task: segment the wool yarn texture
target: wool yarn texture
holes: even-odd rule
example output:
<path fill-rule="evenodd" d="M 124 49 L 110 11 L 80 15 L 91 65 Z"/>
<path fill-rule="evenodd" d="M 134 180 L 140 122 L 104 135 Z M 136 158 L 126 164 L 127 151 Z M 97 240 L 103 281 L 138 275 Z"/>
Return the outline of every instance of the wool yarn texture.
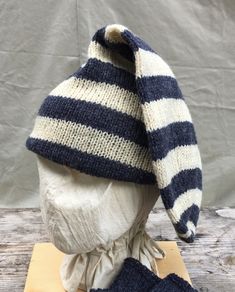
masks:
<path fill-rule="evenodd" d="M 126 258 L 120 271 L 118 275 L 110 287 L 106 289 L 91 289 L 90 292 L 152 292 L 198 292 L 189 283 L 182 278 L 177 275 L 173 273 L 169 274 L 163 279 L 162 279 L 157 276 L 145 266 L 143 265 L 137 260 L 133 258 Z"/>
<path fill-rule="evenodd" d="M 33 130 L 26 142 L 27 148 L 35 153 L 55 162 L 94 176 L 144 184 L 154 184 L 160 191 L 161 198 L 173 225 L 179 237 L 186 242 L 194 242 L 200 210 L 202 194 L 202 163 L 195 130 L 190 112 L 175 76 L 168 64 L 145 42 L 126 27 L 118 24 L 112 24 L 98 30 L 93 37 L 88 48 L 88 57 L 86 63 L 49 93 L 40 107 Z"/>

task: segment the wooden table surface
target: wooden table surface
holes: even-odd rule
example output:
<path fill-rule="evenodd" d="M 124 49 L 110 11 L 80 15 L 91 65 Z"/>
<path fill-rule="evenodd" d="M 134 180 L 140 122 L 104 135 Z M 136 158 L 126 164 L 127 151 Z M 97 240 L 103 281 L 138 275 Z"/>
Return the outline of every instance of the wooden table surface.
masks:
<path fill-rule="evenodd" d="M 235 291 L 235 209 L 226 208 L 228 209 L 203 209 L 201 213 L 197 231 L 197 238 L 193 244 L 188 244 L 178 240 L 164 209 L 153 210 L 149 217 L 147 228 L 150 235 L 158 240 L 177 240 L 179 246 L 193 284 L 195 288 L 202 292 L 208 291 L 229 292 Z M 33 246 L 37 242 L 47 242 L 48 238 L 41 216 L 39 209 L 0 209 L 0 292 L 19 292 L 23 291 L 29 263 Z"/>

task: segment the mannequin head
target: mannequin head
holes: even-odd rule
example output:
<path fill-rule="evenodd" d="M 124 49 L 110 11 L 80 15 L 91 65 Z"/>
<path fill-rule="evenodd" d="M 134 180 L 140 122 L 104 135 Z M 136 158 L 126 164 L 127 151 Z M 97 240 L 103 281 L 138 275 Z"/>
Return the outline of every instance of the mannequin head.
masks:
<path fill-rule="evenodd" d="M 37 157 L 40 182 L 40 193 L 42 216 L 48 230 L 50 238 L 56 247 L 67 254 L 86 253 L 91 251 L 100 246 L 105 247 L 128 231 L 134 224 L 138 224 L 145 220 L 158 198 L 159 194 L 155 185 L 143 185 L 132 183 L 91 176 L 53 162 L 39 156 Z"/>

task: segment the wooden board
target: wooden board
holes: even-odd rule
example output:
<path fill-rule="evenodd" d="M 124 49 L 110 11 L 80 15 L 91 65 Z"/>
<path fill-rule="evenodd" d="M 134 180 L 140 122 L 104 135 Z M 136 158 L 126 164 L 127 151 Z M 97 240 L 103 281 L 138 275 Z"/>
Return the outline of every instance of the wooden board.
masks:
<path fill-rule="evenodd" d="M 194 243 L 188 244 L 179 240 L 167 215 L 165 209 L 155 208 L 150 215 L 147 226 L 148 233 L 158 241 L 176 241 L 180 249 L 181 255 L 184 260 L 194 287 L 200 291 L 217 291 L 221 292 L 234 291 L 235 281 L 235 209 L 230 208 L 216 209 L 218 208 L 203 209 L 201 212 L 197 232 L 197 237 Z M 35 208 L 2 209 L 0 211 L 0 292 L 21 292 L 24 290 L 26 278 L 34 244 L 37 242 L 48 242 L 49 240 L 45 227 L 42 221 L 40 210 Z"/>
<path fill-rule="evenodd" d="M 46 291 L 55 292 L 65 292 L 62 286 L 60 278 L 59 271 L 60 265 L 63 257 L 63 253 L 56 248 L 53 244 L 49 243 L 39 243 L 34 245 L 34 247 L 29 267 L 28 274 L 25 287 L 24 292 L 48 292 Z M 191 283 L 190 279 L 176 242 L 163 241 L 158 243 L 161 248 L 165 251 L 167 255 L 165 259 L 161 260 L 156 260 L 156 264 L 159 271 L 160 277 L 164 277 L 170 273 L 174 272 L 183 278 Z M 78 292 L 82 292 L 84 290 L 78 290 Z"/>
<path fill-rule="evenodd" d="M 192 285 L 192 283 L 188 273 L 184 262 L 182 257 L 181 256 L 180 251 L 175 241 L 158 241 L 158 245 L 166 252 L 166 256 L 165 259 L 161 260 L 160 259 L 156 259 L 156 263 L 159 273 L 160 278 L 162 278 L 166 277 L 169 273 L 174 273 L 185 279 L 187 281 Z"/>

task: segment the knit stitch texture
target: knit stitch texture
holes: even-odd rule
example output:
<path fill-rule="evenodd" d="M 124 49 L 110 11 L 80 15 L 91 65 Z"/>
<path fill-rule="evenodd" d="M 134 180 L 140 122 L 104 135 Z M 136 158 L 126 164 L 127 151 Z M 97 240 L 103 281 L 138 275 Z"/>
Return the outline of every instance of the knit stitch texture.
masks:
<path fill-rule="evenodd" d="M 182 278 L 177 275 L 173 273 L 162 279 L 157 276 L 145 266 L 137 260 L 133 258 L 126 258 L 120 272 L 110 287 L 106 289 L 91 289 L 90 292 L 152 292 L 198 292 L 191 285 Z"/>
<path fill-rule="evenodd" d="M 168 214 L 180 238 L 188 242 L 193 242 L 200 209 L 202 192 L 202 170 L 201 159 L 192 118 L 176 79 L 172 71 L 165 61 L 147 44 L 123 25 L 113 24 L 100 29 L 96 32 L 89 45 L 87 62 L 49 93 L 40 108 L 36 119 L 34 128 L 26 143 L 28 149 L 48 159 L 94 176 L 102 177 L 143 184 L 156 184 Z"/>

